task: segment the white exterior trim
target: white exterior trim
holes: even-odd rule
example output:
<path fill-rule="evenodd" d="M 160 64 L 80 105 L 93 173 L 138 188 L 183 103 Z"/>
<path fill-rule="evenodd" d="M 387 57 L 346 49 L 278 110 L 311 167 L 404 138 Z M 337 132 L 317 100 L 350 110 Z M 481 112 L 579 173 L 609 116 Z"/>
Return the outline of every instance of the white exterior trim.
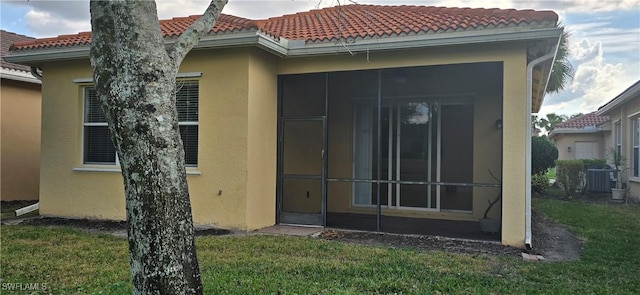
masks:
<path fill-rule="evenodd" d="M 31 83 L 38 84 L 42 84 L 41 80 L 40 80 L 33 76 L 30 72 L 19 70 L 12 69 L 3 67 L 0 71 L 0 78 L 18 81 Z"/>
<path fill-rule="evenodd" d="M 226 34 L 205 36 L 200 41 L 193 50 L 216 48 L 222 48 L 252 46 L 256 46 L 281 57 L 299 57 L 303 56 L 366 52 L 457 45 L 530 40 L 552 38 L 557 38 L 561 33 L 563 29 L 555 28 L 544 28 L 510 27 L 508 28 L 473 30 L 457 32 L 443 32 L 411 35 L 365 38 L 356 38 L 344 40 L 332 40 L 318 43 L 308 42 L 301 40 L 289 40 L 282 38 L 276 39 L 261 31 L 251 31 Z M 4 58 L 8 61 L 16 63 L 33 64 L 46 61 L 88 58 L 90 45 L 86 44 L 70 47 L 18 51 Z M 166 46 L 170 45 L 176 40 L 166 40 Z"/>
<path fill-rule="evenodd" d="M 623 104 L 634 97 L 636 95 L 640 94 L 640 81 L 637 81 L 632 85 L 617 96 L 609 102 L 596 111 L 596 115 L 601 115 L 608 114 L 612 110 L 617 107 Z"/>
<path fill-rule="evenodd" d="M 595 133 L 610 130 L 610 125 L 609 128 L 596 127 L 592 128 L 584 128 L 580 129 L 576 128 L 566 128 L 554 129 L 549 133 L 549 137 L 552 137 L 557 134 L 574 134 Z"/>

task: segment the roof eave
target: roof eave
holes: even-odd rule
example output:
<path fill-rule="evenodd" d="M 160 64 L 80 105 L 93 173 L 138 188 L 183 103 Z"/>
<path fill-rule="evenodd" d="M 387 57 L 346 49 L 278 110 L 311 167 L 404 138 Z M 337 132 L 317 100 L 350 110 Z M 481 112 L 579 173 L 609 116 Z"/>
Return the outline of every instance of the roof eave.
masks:
<path fill-rule="evenodd" d="M 625 103 L 640 94 L 640 79 L 616 97 L 596 111 L 596 115 L 608 115 L 610 111 Z"/>
<path fill-rule="evenodd" d="M 26 82 L 36 84 L 42 84 L 41 80 L 40 80 L 35 77 L 29 72 L 19 70 L 15 70 L 6 68 L 1 68 L 0 73 L 0 78 L 5 79 L 7 79 L 17 81 Z"/>
<path fill-rule="evenodd" d="M 16 52 L 4 57 L 6 61 L 18 64 L 33 66 L 38 66 L 41 62 L 61 60 L 79 59 L 88 57 L 90 46 L 85 44 L 86 45 L 81 45 L 69 47 L 59 47 L 35 50 L 25 50 L 20 52 Z"/>
<path fill-rule="evenodd" d="M 250 46 L 254 45 L 281 57 L 296 57 L 334 54 L 418 48 L 456 45 L 533 40 L 551 38 L 557 38 L 563 30 L 555 28 L 545 28 L 531 29 L 518 27 L 510 28 L 477 30 L 460 32 L 424 34 L 409 36 L 399 36 L 363 39 L 355 41 L 346 45 L 335 40 L 314 44 L 289 40 L 282 38 L 278 41 L 264 33 L 259 31 L 235 32 L 231 33 L 211 35 L 203 37 L 195 49 L 222 48 L 227 47 Z M 19 52 L 5 57 L 7 61 L 26 65 L 35 66 L 42 62 L 84 58 L 88 58 L 90 46 L 86 45 Z M 167 45 L 172 44 L 173 40 L 168 40 Z"/>
<path fill-rule="evenodd" d="M 15 52 L 5 57 L 8 62 L 32 66 L 36 66 L 44 62 L 88 58 L 91 44 L 84 44 L 75 46 L 63 47 L 57 47 L 33 50 L 26 50 Z M 258 44 L 259 36 L 255 30 L 244 32 L 234 32 L 217 34 L 204 36 L 194 49 L 215 48 L 234 47 L 252 45 Z M 176 40 L 176 38 L 167 38 L 165 42 L 165 46 L 171 46 Z"/>
<path fill-rule="evenodd" d="M 559 134 L 581 134 L 596 133 L 606 131 L 610 131 L 610 129 L 602 128 L 598 127 L 598 128 L 589 129 L 579 128 L 560 128 L 554 129 L 549 133 L 549 137 L 552 137 Z"/>
<path fill-rule="evenodd" d="M 405 49 L 431 47 L 472 44 L 516 41 L 533 40 L 551 38 L 558 38 L 563 30 L 555 28 L 533 29 L 524 29 L 520 27 L 514 27 L 512 28 L 477 30 L 460 32 L 424 34 L 409 36 L 399 36 L 375 38 L 363 39 L 347 44 L 342 43 L 336 40 L 317 45 L 313 44 L 298 48 L 289 45 L 287 57 L 292 57 L 344 53 Z"/>

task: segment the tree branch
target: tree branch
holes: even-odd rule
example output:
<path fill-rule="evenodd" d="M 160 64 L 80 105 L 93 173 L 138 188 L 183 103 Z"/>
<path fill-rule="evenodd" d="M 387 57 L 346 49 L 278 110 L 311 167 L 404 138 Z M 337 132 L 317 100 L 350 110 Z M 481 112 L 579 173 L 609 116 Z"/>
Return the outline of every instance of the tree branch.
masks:
<path fill-rule="evenodd" d="M 228 0 L 212 0 L 202 16 L 197 20 L 182 33 L 172 47 L 168 51 L 168 56 L 173 62 L 176 68 L 178 68 L 182 61 L 190 50 L 198 43 L 202 36 L 210 31 L 215 24 L 223 8 L 228 2 Z"/>

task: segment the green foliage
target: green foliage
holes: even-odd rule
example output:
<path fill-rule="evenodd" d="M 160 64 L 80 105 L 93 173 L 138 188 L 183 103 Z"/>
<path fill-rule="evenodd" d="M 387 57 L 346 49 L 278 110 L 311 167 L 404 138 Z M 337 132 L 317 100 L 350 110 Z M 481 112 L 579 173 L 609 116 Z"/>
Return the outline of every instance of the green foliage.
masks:
<path fill-rule="evenodd" d="M 558 186 L 551 186 L 550 188 L 546 190 L 545 194 L 552 197 L 558 198 L 562 198 L 566 197 L 566 194 L 563 189 L 558 188 Z"/>
<path fill-rule="evenodd" d="M 568 83 L 573 79 L 574 69 L 569 59 L 569 46 L 568 42 L 570 35 L 566 30 L 562 24 L 558 24 L 558 27 L 563 29 L 558 49 L 555 57 L 553 66 L 545 93 L 557 93 L 565 89 Z"/>
<path fill-rule="evenodd" d="M 555 179 L 556 177 L 556 171 L 555 166 L 554 167 L 549 169 L 545 172 L 545 177 L 546 175 L 548 179 Z M 555 164 L 555 162 L 553 163 Z"/>
<path fill-rule="evenodd" d="M 555 162 L 558 158 L 558 151 L 556 146 L 545 136 L 541 137 L 534 136 L 532 139 L 532 151 L 531 170 L 531 174 L 541 174 L 546 172 L 550 168 L 554 167 Z"/>
<path fill-rule="evenodd" d="M 584 159 L 581 161 L 583 161 L 585 169 L 604 169 L 607 163 L 607 161 L 603 159 Z"/>
<path fill-rule="evenodd" d="M 585 181 L 584 182 L 585 174 L 585 168 L 583 160 L 556 160 L 556 181 L 559 185 L 565 192 L 569 196 L 576 196 L 580 192 L 584 191 Z"/>
<path fill-rule="evenodd" d="M 611 148 L 608 153 L 607 157 L 608 157 L 610 162 L 613 166 L 615 170 L 620 171 L 624 169 L 624 166 L 626 162 L 626 158 L 614 148 Z"/>
<path fill-rule="evenodd" d="M 531 177 L 531 187 L 533 191 L 540 193 L 545 193 L 546 191 L 550 186 L 549 180 L 547 176 L 544 174 L 533 174 Z"/>

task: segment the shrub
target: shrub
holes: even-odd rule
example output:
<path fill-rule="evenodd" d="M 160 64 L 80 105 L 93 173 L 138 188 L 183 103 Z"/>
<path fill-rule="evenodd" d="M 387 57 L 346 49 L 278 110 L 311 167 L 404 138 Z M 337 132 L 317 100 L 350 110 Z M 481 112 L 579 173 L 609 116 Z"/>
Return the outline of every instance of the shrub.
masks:
<path fill-rule="evenodd" d="M 607 164 L 607 161 L 603 159 L 585 159 L 583 160 L 584 164 L 584 168 L 587 169 L 604 169 Z"/>
<path fill-rule="evenodd" d="M 541 174 L 545 172 L 550 168 L 554 167 L 555 162 L 558 158 L 558 151 L 556 146 L 546 137 L 541 137 L 533 136 L 532 139 L 532 149 L 531 172 L 532 175 L 537 174 Z"/>
<path fill-rule="evenodd" d="M 531 178 L 531 187 L 533 191 L 540 193 L 545 193 L 548 188 L 550 187 L 550 183 L 548 178 L 546 175 L 542 174 L 533 174 Z"/>
<path fill-rule="evenodd" d="M 583 160 L 555 160 L 556 170 L 556 181 L 560 187 L 564 190 L 567 196 L 575 196 L 579 192 L 584 191 L 585 181 L 585 168 Z"/>

